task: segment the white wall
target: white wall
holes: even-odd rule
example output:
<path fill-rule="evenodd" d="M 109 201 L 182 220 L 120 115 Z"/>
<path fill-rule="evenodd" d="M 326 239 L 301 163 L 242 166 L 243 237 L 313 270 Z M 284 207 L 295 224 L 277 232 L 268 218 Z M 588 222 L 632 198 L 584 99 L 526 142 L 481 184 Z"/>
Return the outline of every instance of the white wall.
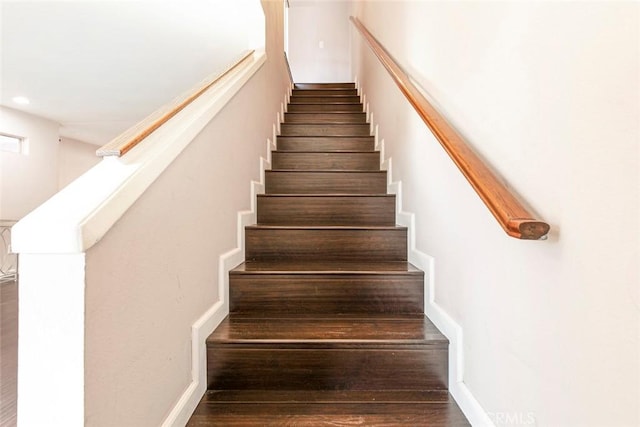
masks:
<path fill-rule="evenodd" d="M 95 154 L 97 146 L 68 138 L 59 138 L 59 123 L 16 110 L 0 106 L 0 132 L 27 138 L 27 151 L 23 153 L 0 152 L 0 218 L 19 220 L 52 196 L 60 189 L 98 163 L 99 159 Z"/>
<path fill-rule="evenodd" d="M 507 237 L 390 79 L 354 30 L 353 64 L 385 143 L 386 156 L 393 158 L 394 179 L 403 181 L 404 209 L 416 213 L 417 248 L 435 257 L 435 300 L 462 328 L 464 336 L 464 383 L 497 425 L 582 426 L 634 426 L 640 424 L 640 402 L 639 193 L 639 3 L 625 2 L 411 2 L 365 1 L 354 4 L 354 12 L 429 94 L 468 140 L 553 229 L 549 241 L 520 241 Z"/>
<path fill-rule="evenodd" d="M 141 1 L 49 1 L 43 2 L 3 1 L 0 5 L 0 17 L 2 21 L 2 65 L 0 103 L 40 116 L 49 118 L 61 124 L 61 135 L 99 145 L 106 143 L 216 70 L 221 71 L 245 51 L 255 46 L 254 30 L 263 31 L 250 14 L 258 8 L 259 0 L 210 1 L 202 0 L 166 0 L 153 2 Z M 13 104 L 11 98 L 18 95 L 28 96 L 32 102 L 25 106 Z"/>
<path fill-rule="evenodd" d="M 260 181 L 260 156 L 266 157 L 266 143 L 289 85 L 283 58 L 283 9 L 280 1 L 268 1 L 264 5 L 267 18 L 267 62 L 100 241 L 87 252 L 86 277 L 85 417 L 87 426 L 159 426 L 192 381 L 191 329 L 193 324 L 220 300 L 218 292 L 218 257 L 236 247 L 238 211 L 250 209 L 250 181 Z"/>
<path fill-rule="evenodd" d="M 288 56 L 294 81 L 299 82 L 347 82 L 352 81 L 350 65 L 349 24 L 350 2 L 345 0 L 340 1 L 328 0 L 291 0 L 288 15 Z M 324 47 L 319 47 L 322 41 Z"/>
<path fill-rule="evenodd" d="M 53 195 L 57 190 L 58 124 L 54 122 L 8 108 L 0 106 L 0 132 L 28 138 L 28 154 L 0 152 L 0 172 L 2 176 L 0 180 L 0 219 L 7 219 L 18 220 Z"/>
<path fill-rule="evenodd" d="M 61 137 L 58 149 L 58 188 L 61 189 L 82 174 L 98 163 L 100 159 L 96 154 L 98 146 L 69 138 Z"/>

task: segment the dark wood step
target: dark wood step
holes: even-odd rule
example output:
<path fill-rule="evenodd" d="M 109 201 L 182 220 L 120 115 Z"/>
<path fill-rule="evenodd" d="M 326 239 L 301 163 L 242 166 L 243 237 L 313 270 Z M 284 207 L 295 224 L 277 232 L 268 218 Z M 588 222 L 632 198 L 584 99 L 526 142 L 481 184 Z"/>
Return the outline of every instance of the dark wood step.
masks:
<path fill-rule="evenodd" d="M 275 225 L 395 225 L 395 195 L 388 195 L 384 194 L 376 195 L 290 195 L 262 194 L 257 196 L 257 224 Z"/>
<path fill-rule="evenodd" d="M 328 104 L 336 103 L 357 104 L 361 105 L 361 100 L 359 96 L 347 96 L 335 95 L 333 96 L 291 96 L 289 102 L 291 104 L 321 104 L 330 103 Z"/>
<path fill-rule="evenodd" d="M 261 318 L 257 319 L 228 316 L 207 339 L 207 345 L 212 346 L 227 345 L 242 348 L 249 346 L 267 349 L 275 348 L 300 349 L 409 349 L 420 348 L 426 346 L 447 349 L 448 339 L 423 315 L 419 318 L 358 318 L 354 319 L 318 318 L 303 318 L 293 321 L 288 318 Z M 443 387 L 424 387 L 416 390 L 437 390 Z M 385 390 L 375 388 L 371 390 Z"/>
<path fill-rule="evenodd" d="M 298 319 L 252 319 L 231 317 L 226 319 L 207 340 L 208 388 L 218 390 L 392 390 L 447 390 L 447 367 L 448 341 L 428 319 Z"/>
<path fill-rule="evenodd" d="M 274 151 L 272 154 L 272 169 L 305 170 L 354 170 L 371 171 L 380 170 L 380 159 L 379 152 L 343 152 L 339 153 L 331 152 L 303 152 L 281 151 Z"/>
<path fill-rule="evenodd" d="M 373 274 L 358 272 L 327 272 L 311 274 L 306 272 L 266 273 L 252 273 L 242 269 L 230 272 L 230 312 L 233 316 L 294 318 L 327 316 L 332 317 L 361 317 L 365 316 L 412 317 L 422 316 L 424 312 L 424 276 L 422 272 L 404 271 L 377 272 Z"/>
<path fill-rule="evenodd" d="M 267 392 L 260 390 L 210 390 L 205 393 L 206 402 L 213 403 L 245 403 L 249 402 L 258 403 L 313 403 L 317 404 L 326 403 L 414 403 L 418 404 L 445 403 L 452 401 L 448 391 L 438 390 L 411 390 L 407 391 L 397 390 L 367 390 L 363 391 L 343 390 L 271 390 Z"/>
<path fill-rule="evenodd" d="M 356 87 L 354 82 L 341 82 L 335 83 L 295 83 L 293 88 L 300 89 L 341 89 L 339 88 L 353 89 Z"/>
<path fill-rule="evenodd" d="M 257 224 L 274 225 L 384 225 L 390 226 L 395 224 L 395 195 L 382 194 L 376 195 L 306 195 L 284 194 L 263 194 L 257 196 Z"/>
<path fill-rule="evenodd" d="M 300 137 L 278 136 L 276 140 L 278 151 L 334 151 L 338 152 L 347 151 L 374 151 L 375 139 L 373 136 L 349 137 Z"/>
<path fill-rule="evenodd" d="M 359 103 L 336 103 L 314 104 L 288 104 L 287 111 L 292 113 L 299 112 L 363 112 L 363 105 Z"/>
<path fill-rule="evenodd" d="M 386 171 L 299 171 L 271 170 L 265 172 L 265 193 L 270 194 L 386 194 L 387 184 Z"/>
<path fill-rule="evenodd" d="M 392 272 L 401 273 L 408 273 L 416 275 L 424 274 L 409 262 L 403 261 L 359 261 L 355 262 L 345 261 L 320 261 L 315 260 L 272 260 L 256 262 L 248 261 L 241 264 L 232 270 L 234 274 L 266 274 L 279 273 L 286 274 L 290 273 L 311 274 L 309 275 L 330 273 L 339 274 L 355 274 L 362 273 L 371 275 L 378 274 L 387 274 Z"/>
<path fill-rule="evenodd" d="M 369 124 L 323 124 L 291 123 L 283 123 L 281 126 L 281 130 L 280 135 L 285 136 L 370 136 L 371 133 Z"/>
<path fill-rule="evenodd" d="M 252 261 L 285 259 L 294 260 L 308 260 L 312 259 L 332 261 L 358 261 L 362 260 L 377 261 L 407 261 L 407 228 L 398 226 L 393 227 L 375 226 L 362 227 L 314 226 L 278 226 L 256 225 L 245 227 L 245 258 Z"/>
<path fill-rule="evenodd" d="M 317 113 L 319 112 L 310 113 L 288 112 L 284 114 L 284 123 L 334 123 L 332 124 L 341 123 L 366 123 L 366 114 L 363 112 L 357 112 L 353 113 L 345 112 Z"/>
<path fill-rule="evenodd" d="M 357 89 L 353 88 L 323 88 L 307 89 L 309 88 L 301 89 L 296 88 L 292 90 L 292 96 L 354 96 L 358 96 Z"/>
<path fill-rule="evenodd" d="M 309 427 L 362 426 L 375 427 L 418 426 L 441 427 L 466 427 L 470 425 L 453 399 L 449 397 L 447 401 L 398 402 L 359 401 L 356 393 L 341 393 L 349 400 L 334 402 L 299 402 L 292 400 L 270 401 L 270 397 L 274 392 L 256 391 L 268 402 L 216 401 L 216 394 L 225 392 L 209 392 L 203 397 L 186 427 L 202 427 L 216 425 L 234 427 L 247 426 L 279 427 L 286 426 Z M 297 395 L 306 396 L 310 394 L 293 391 L 287 395 Z M 407 393 L 397 392 L 400 397 Z"/>

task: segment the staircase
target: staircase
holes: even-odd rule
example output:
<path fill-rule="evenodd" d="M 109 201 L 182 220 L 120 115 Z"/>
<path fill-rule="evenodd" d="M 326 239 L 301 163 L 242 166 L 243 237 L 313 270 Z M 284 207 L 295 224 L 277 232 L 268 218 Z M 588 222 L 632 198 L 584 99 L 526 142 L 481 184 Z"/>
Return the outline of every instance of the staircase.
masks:
<path fill-rule="evenodd" d="M 266 172 L 266 194 L 257 196 L 257 224 L 246 228 L 246 262 L 230 272 L 230 314 L 207 340 L 208 390 L 189 421 L 188 426 L 464 426 L 469 424 L 447 391 L 448 341 L 424 315 L 424 273 L 407 262 L 407 228 L 395 225 L 395 196 L 386 194 L 387 174 L 379 168 L 380 160 L 354 83 L 336 84 L 296 84 L 277 141 L 277 151 L 272 153 L 272 170 Z"/>

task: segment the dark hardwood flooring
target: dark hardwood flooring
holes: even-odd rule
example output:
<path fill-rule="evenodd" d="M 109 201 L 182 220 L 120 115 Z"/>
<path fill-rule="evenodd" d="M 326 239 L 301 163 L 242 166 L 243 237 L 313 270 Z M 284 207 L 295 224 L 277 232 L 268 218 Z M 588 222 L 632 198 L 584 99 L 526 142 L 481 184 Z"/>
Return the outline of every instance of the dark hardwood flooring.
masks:
<path fill-rule="evenodd" d="M 0 282 L 0 427 L 12 427 L 16 425 L 17 421 L 16 415 L 17 405 L 17 361 L 18 349 L 17 345 L 18 341 L 18 295 L 17 284 L 15 280 Z"/>

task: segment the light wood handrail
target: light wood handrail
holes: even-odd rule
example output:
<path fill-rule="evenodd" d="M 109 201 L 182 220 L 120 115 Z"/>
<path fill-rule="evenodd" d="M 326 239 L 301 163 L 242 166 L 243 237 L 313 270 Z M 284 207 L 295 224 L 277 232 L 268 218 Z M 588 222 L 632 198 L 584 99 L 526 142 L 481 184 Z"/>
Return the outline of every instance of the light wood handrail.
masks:
<path fill-rule="evenodd" d="M 534 217 L 508 189 L 496 175 L 469 146 L 462 137 L 453 127 L 428 101 L 411 81 L 409 77 L 393 59 L 385 49 L 357 18 L 351 16 L 351 20 L 367 42 L 369 46 L 396 83 L 402 92 L 441 144 L 450 157 L 509 236 L 521 239 L 535 240 L 545 238 L 550 228 L 548 224 Z"/>
<path fill-rule="evenodd" d="M 244 54 L 223 71 L 213 77 L 208 78 L 187 94 L 180 96 L 159 109 L 100 148 L 96 152 L 97 156 L 121 156 L 130 150 L 196 99 L 254 54 L 255 50 L 250 50 Z"/>
<path fill-rule="evenodd" d="M 291 84 L 295 83 L 294 82 L 291 69 L 287 54 L 288 53 L 284 52 L 284 56 L 289 78 Z"/>

